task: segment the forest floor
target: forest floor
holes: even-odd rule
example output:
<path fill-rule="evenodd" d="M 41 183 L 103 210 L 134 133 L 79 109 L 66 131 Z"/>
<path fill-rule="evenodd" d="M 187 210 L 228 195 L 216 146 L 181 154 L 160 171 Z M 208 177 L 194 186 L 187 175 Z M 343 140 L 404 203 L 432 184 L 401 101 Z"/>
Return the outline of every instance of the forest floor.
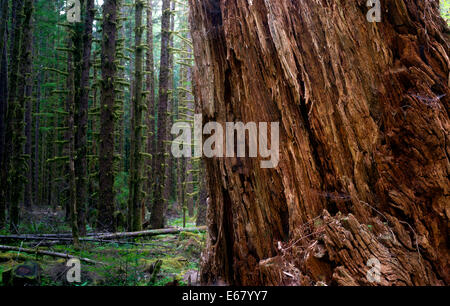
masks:
<path fill-rule="evenodd" d="M 66 266 L 67 259 L 19 252 L 6 252 L 0 251 L 0 286 L 3 285 L 2 273 L 25 262 L 37 262 L 40 267 L 40 286 L 170 286 L 197 285 L 199 275 L 199 262 L 202 250 L 205 244 L 205 233 L 198 233 L 182 232 L 175 235 L 164 235 L 131 239 L 125 244 L 112 241 L 107 243 L 89 242 L 82 242 L 80 248 L 76 250 L 71 244 L 63 245 L 57 244 L 49 246 L 44 241 L 19 241 L 6 243 L 10 246 L 43 250 L 68 254 L 82 258 L 87 258 L 104 264 L 87 264 L 81 261 L 81 283 L 67 283 L 67 271 L 71 268 Z M 19 234 L 50 234 L 71 232 L 65 225 L 63 212 L 40 211 L 36 210 L 28 218 L 19 229 Z M 168 227 L 179 227 L 183 224 L 181 218 L 173 218 L 168 221 Z M 195 227 L 194 219 L 189 219 L 186 227 Z M 160 270 L 153 273 L 158 261 L 162 262 Z M 0 235 L 7 235 L 11 233 L 3 231 Z"/>

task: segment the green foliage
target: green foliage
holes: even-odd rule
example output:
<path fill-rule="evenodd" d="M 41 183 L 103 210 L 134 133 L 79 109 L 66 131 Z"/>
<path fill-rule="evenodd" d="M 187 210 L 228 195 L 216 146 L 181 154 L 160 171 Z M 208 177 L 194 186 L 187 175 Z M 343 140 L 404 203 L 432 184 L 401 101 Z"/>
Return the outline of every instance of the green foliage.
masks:
<path fill-rule="evenodd" d="M 129 192 L 128 177 L 129 176 L 127 172 L 121 172 L 116 175 L 114 187 L 117 195 L 116 198 L 117 207 L 120 209 L 124 210 L 127 208 L 127 204 Z"/>
<path fill-rule="evenodd" d="M 440 6 L 441 16 L 446 20 L 448 25 L 450 26 L 450 0 L 440 0 Z"/>
<path fill-rule="evenodd" d="M 183 227 L 183 219 L 182 217 L 178 217 L 178 218 L 171 219 L 168 221 L 168 225 L 172 227 Z M 196 217 L 190 217 L 186 216 L 186 228 L 189 228 L 196 227 Z"/>

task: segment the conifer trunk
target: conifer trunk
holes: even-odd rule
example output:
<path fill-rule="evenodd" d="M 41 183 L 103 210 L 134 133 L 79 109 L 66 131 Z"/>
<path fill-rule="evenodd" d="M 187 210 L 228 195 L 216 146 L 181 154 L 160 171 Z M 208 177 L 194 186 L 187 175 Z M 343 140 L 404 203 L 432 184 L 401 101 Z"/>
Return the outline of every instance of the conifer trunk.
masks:
<path fill-rule="evenodd" d="M 155 89 L 154 58 L 153 29 L 153 22 L 152 18 L 153 14 L 153 0 L 148 0 L 146 13 L 147 35 L 146 39 L 147 43 L 146 66 L 146 89 L 148 93 L 146 96 L 147 102 L 147 114 L 146 118 L 147 130 L 147 136 L 146 151 L 149 155 L 146 162 L 146 176 L 147 174 L 146 190 L 147 194 L 146 199 L 146 203 L 150 204 L 152 199 L 154 183 L 152 176 L 152 162 L 154 158 L 155 150 Z M 150 211 L 150 205 L 148 207 Z"/>
<path fill-rule="evenodd" d="M 101 90 L 100 146 L 99 153 L 99 193 L 98 214 L 97 227 L 99 230 L 114 231 L 114 220 L 113 216 L 114 212 L 114 137 L 115 113 L 114 109 L 115 103 L 115 93 L 114 88 L 117 68 L 115 61 L 116 48 L 117 18 L 117 0 L 105 0 L 103 6 L 102 40 L 101 67 L 102 71 Z"/>
<path fill-rule="evenodd" d="M 160 66 L 159 89 L 158 119 L 157 140 L 157 152 L 155 160 L 154 177 L 155 184 L 153 202 L 151 213 L 150 226 L 153 228 L 164 228 L 164 216 L 165 205 L 164 194 L 164 189 L 166 162 L 165 138 L 167 134 L 167 122 L 166 118 L 168 109 L 169 83 L 169 51 L 170 29 L 170 18 L 171 14 L 170 7 L 170 0 L 163 0 L 161 26 L 161 53 Z"/>
<path fill-rule="evenodd" d="M 167 109 L 167 115 L 166 119 L 167 133 L 166 138 L 168 142 L 171 137 L 170 131 L 174 116 L 174 110 L 176 105 L 175 101 L 174 88 L 174 53 L 172 49 L 174 48 L 174 38 L 171 34 L 169 42 L 169 81 L 168 85 L 169 95 Z M 175 194 L 175 188 L 176 186 L 174 172 L 174 158 L 170 153 L 167 157 L 167 161 L 165 184 L 165 189 L 164 198 L 166 202 L 166 211 L 170 202 L 172 195 Z M 176 5 L 175 1 L 171 1 L 171 6 L 170 31 L 173 34 L 175 27 L 175 17 Z M 171 146 L 166 146 L 167 148 Z"/>
<path fill-rule="evenodd" d="M 135 0 L 135 64 L 134 87 L 134 96 L 132 100 L 133 106 L 133 114 L 131 122 L 130 161 L 129 204 L 128 202 L 129 211 L 128 212 L 131 218 L 130 230 L 134 231 L 138 231 L 142 230 L 142 220 L 141 216 L 142 200 L 142 177 L 143 173 L 142 169 L 143 129 L 143 125 L 142 118 L 144 105 L 143 100 L 143 55 L 144 47 L 142 41 L 142 36 L 144 28 L 142 24 L 142 18 L 144 3 L 142 0 Z"/>
<path fill-rule="evenodd" d="M 10 183 L 9 188 L 10 195 L 9 202 L 10 229 L 14 231 L 18 231 L 19 217 L 19 205 L 22 198 L 22 194 L 25 181 L 25 162 L 23 152 L 24 138 L 24 119 L 25 97 L 25 83 L 27 66 L 31 60 L 31 55 L 29 51 L 29 46 L 31 43 L 31 17 L 33 8 L 31 0 L 27 0 L 17 5 L 15 28 L 14 30 L 15 34 L 13 52 L 17 52 L 18 56 L 18 63 L 12 63 L 11 68 L 8 104 L 8 116 L 11 120 L 8 123 L 11 129 L 11 151 L 10 164 L 8 174 Z"/>
<path fill-rule="evenodd" d="M 8 38 L 7 31 L 8 1 L 4 0 L 2 2 L 2 22 L 0 30 L 0 53 L 1 51 L 0 60 L 0 74 L 1 78 L 0 83 L 0 182 L 2 185 L 6 185 L 6 159 L 7 155 L 6 142 L 7 112 L 8 84 L 8 70 L 7 47 L 7 42 Z M 4 229 L 6 222 L 6 199 L 5 197 L 6 187 L 0 187 L 0 229 Z"/>
<path fill-rule="evenodd" d="M 76 70 L 74 67 L 74 56 L 70 51 L 67 58 L 67 73 L 66 84 L 68 92 L 66 99 L 65 109 L 67 114 L 66 124 L 67 128 L 65 135 L 66 144 L 64 150 L 68 157 L 68 161 L 65 167 L 67 174 L 68 192 L 68 196 L 66 212 L 66 218 L 70 223 L 72 231 L 72 236 L 74 241 L 74 245 L 78 247 L 79 241 L 78 214 L 77 203 L 75 159 L 75 108 L 76 110 L 75 101 L 76 96 L 75 93 L 75 76 Z M 68 40 L 68 49 L 73 48 L 73 40 Z"/>
<path fill-rule="evenodd" d="M 86 231 L 86 208 L 88 201 L 88 188 L 87 153 L 87 133 L 88 119 L 89 97 L 90 87 L 89 80 L 91 64 L 92 35 L 95 12 L 94 0 L 84 0 L 82 7 L 82 22 L 76 25 L 77 33 L 76 37 L 77 45 L 76 44 L 77 59 L 75 63 L 79 68 L 75 70 L 78 75 L 76 85 L 76 112 L 75 118 L 76 122 L 75 147 L 76 151 L 75 166 L 76 178 L 76 197 L 78 217 L 77 223 L 81 235 L 84 235 Z"/>

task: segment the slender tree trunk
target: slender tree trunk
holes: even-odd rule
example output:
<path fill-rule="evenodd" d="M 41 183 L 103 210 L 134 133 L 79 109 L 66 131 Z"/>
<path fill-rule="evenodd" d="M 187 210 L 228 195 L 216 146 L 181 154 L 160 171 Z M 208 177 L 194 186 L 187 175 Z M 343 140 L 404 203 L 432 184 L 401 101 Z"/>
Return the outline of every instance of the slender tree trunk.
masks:
<path fill-rule="evenodd" d="M 310 285 L 322 282 L 333 285 L 450 285 L 449 262 L 448 208 L 449 180 L 449 125 L 448 104 L 450 100 L 448 59 L 450 55 L 448 29 L 439 15 L 439 1 L 398 0 L 382 1 L 382 22 L 368 23 L 366 1 L 334 1 L 293 0 L 289 1 L 190 0 L 192 29 L 196 61 L 195 92 L 203 114 L 203 124 L 209 121 L 280 122 L 279 162 L 274 169 L 261 169 L 261 159 L 211 158 L 206 161 L 211 204 L 208 208 L 209 239 L 201 276 L 204 283 L 212 283 L 219 279 L 234 285 L 279 285 L 293 284 Z M 371 283 L 367 277 L 369 260 L 381 262 L 380 282 Z"/>
<path fill-rule="evenodd" d="M 185 204 L 189 217 L 194 217 L 194 195 L 193 197 L 194 189 L 194 172 L 195 170 L 193 166 L 194 164 L 194 158 L 189 158 L 186 162 L 186 167 L 187 177 L 185 181 L 186 183 L 185 192 L 189 195 L 186 200 Z M 186 70 L 187 84 L 185 89 L 186 89 L 187 108 L 187 112 L 189 116 L 193 117 L 194 113 L 193 111 L 195 108 L 193 97 L 191 93 L 192 91 L 192 67 L 188 66 Z M 188 53 L 193 52 L 191 48 L 188 44 L 186 49 Z M 188 32 L 188 39 L 190 39 L 190 36 Z"/>
<path fill-rule="evenodd" d="M 169 95 L 167 109 L 166 123 L 167 129 L 167 134 L 165 139 L 169 140 L 171 136 L 170 132 L 171 126 L 173 122 L 173 112 L 175 104 L 174 85 L 174 52 L 171 50 L 174 46 L 174 40 L 173 35 L 170 35 L 169 46 L 169 80 L 168 85 Z M 165 177 L 164 199 L 166 202 L 165 212 L 170 204 L 171 198 L 175 194 L 175 189 L 174 164 L 174 158 L 170 153 L 167 157 L 167 165 L 165 173 L 166 179 Z M 171 6 L 170 29 L 171 33 L 174 32 L 175 26 L 175 15 L 176 5 L 175 1 L 171 1 Z M 166 150 L 169 152 L 171 150 Z"/>
<path fill-rule="evenodd" d="M 75 160 L 76 184 L 78 220 L 78 227 L 81 235 L 84 236 L 86 232 L 86 208 L 88 201 L 88 188 L 87 153 L 87 131 L 88 119 L 89 97 L 90 87 L 89 80 L 91 64 L 92 35 L 93 27 L 93 23 L 95 15 L 95 5 L 94 0 L 86 0 L 83 9 L 83 25 L 79 24 L 81 37 L 80 47 L 81 57 L 76 64 L 80 66 L 79 87 L 78 91 L 79 95 L 76 95 L 77 106 L 76 111 L 76 129 L 75 142 L 76 156 Z"/>
<path fill-rule="evenodd" d="M 142 200 L 142 180 L 143 170 L 142 172 L 143 129 L 142 117 L 144 105 L 143 100 L 143 55 L 144 47 L 142 41 L 142 36 L 144 28 L 142 24 L 142 16 L 145 3 L 141 0 L 135 0 L 135 64 L 134 87 L 134 96 L 132 100 L 133 106 L 133 116 L 131 122 L 130 174 L 129 187 L 129 198 L 128 202 L 129 212 L 131 219 L 130 229 L 133 231 L 138 231 L 142 230 L 142 220 L 141 216 Z"/>
<path fill-rule="evenodd" d="M 183 227 L 187 226 L 186 225 L 186 215 L 187 211 L 186 202 L 186 170 L 187 158 L 182 158 L 179 160 L 177 180 L 178 178 L 178 203 L 181 210 L 183 221 Z M 180 69 L 180 87 L 184 88 L 188 82 L 187 77 L 187 68 L 183 64 Z M 179 90 L 179 102 L 182 110 L 187 107 L 186 100 L 187 94 L 185 90 Z M 187 113 L 182 113 L 180 112 L 179 116 L 180 120 L 185 119 L 190 115 Z"/>
<path fill-rule="evenodd" d="M 4 228 L 6 223 L 6 176 L 7 166 L 6 159 L 7 155 L 6 142 L 7 112 L 8 84 L 8 70 L 7 47 L 8 36 L 7 33 L 8 7 L 8 0 L 2 0 L 2 22 L 0 30 L 0 50 L 1 54 L 0 59 L 0 77 L 1 75 L 0 84 L 0 184 L 5 186 L 5 187 L 0 187 L 0 229 Z"/>
<path fill-rule="evenodd" d="M 88 220 L 91 221 L 91 212 L 96 211 L 97 196 L 93 196 L 98 192 L 98 176 L 94 174 L 98 173 L 98 149 L 99 145 L 98 136 L 99 126 L 98 122 L 99 116 L 95 115 L 90 117 L 91 134 L 90 153 L 92 157 L 89 161 L 89 189 L 88 216 Z M 92 109 L 96 112 L 100 113 L 100 108 L 98 108 L 98 81 L 98 72 L 99 62 L 97 58 L 99 51 L 96 49 L 93 53 L 92 57 L 93 65 L 93 79 L 91 87 L 92 99 Z"/>
<path fill-rule="evenodd" d="M 146 97 L 147 101 L 147 114 L 146 118 L 147 130 L 147 135 L 146 152 L 150 155 L 146 162 L 146 172 L 147 176 L 146 189 L 147 194 L 146 203 L 151 204 L 154 182 L 152 172 L 152 162 L 154 158 L 155 150 L 155 90 L 154 59 L 153 32 L 153 22 L 152 18 L 153 14 L 153 0 L 147 0 L 147 9 L 146 13 L 147 17 L 146 21 L 147 25 L 147 35 L 146 39 L 147 43 L 146 66 L 146 89 L 148 93 Z M 150 204 L 148 208 L 150 211 Z"/>
<path fill-rule="evenodd" d="M 204 173 L 201 173 L 200 179 L 198 207 L 197 212 L 196 226 L 201 226 L 206 225 L 206 219 L 207 203 L 208 195 L 206 185 L 206 179 L 204 175 Z"/>
<path fill-rule="evenodd" d="M 100 230 L 114 231 L 114 200 L 115 196 L 114 189 L 114 128 L 115 122 L 114 118 L 115 94 L 114 90 L 117 67 L 115 61 L 116 46 L 117 20 L 117 0 L 105 0 L 103 6 L 102 41 L 102 53 L 101 57 L 102 65 L 101 98 L 100 146 L 99 163 L 99 203 L 97 228 Z"/>
<path fill-rule="evenodd" d="M 9 59 L 10 66 L 12 67 L 11 63 L 14 57 L 18 58 L 19 54 L 13 55 L 15 36 L 16 32 L 15 31 L 17 23 L 17 13 L 23 6 L 23 5 L 22 1 L 11 1 L 11 13 L 10 28 L 9 33 L 10 33 L 9 37 L 10 41 L 9 48 L 9 54 L 11 55 Z M 19 15 L 19 19 L 21 18 Z"/>
<path fill-rule="evenodd" d="M 24 156 L 26 163 L 26 178 L 24 200 L 24 206 L 27 208 L 31 208 L 33 199 L 32 197 L 33 175 L 32 159 L 31 155 L 32 145 L 32 128 L 33 90 L 33 60 L 34 54 L 33 45 L 34 41 L 33 36 L 33 28 L 34 22 L 31 16 L 28 24 L 29 28 L 28 38 L 24 37 L 24 40 L 27 40 L 25 49 L 26 55 L 26 61 L 24 64 L 25 89 L 24 93 L 25 115 L 25 135 L 26 141 L 25 145 Z M 30 1 L 32 6 L 35 0 Z M 32 12 L 35 8 L 31 8 Z"/>
<path fill-rule="evenodd" d="M 26 3 L 21 2 L 16 9 L 16 16 L 14 28 L 14 38 L 12 50 L 13 59 L 11 61 L 11 67 L 8 103 L 8 124 L 10 128 L 10 142 L 7 147 L 11 146 L 11 155 L 8 169 L 9 185 L 9 191 L 10 195 L 8 199 L 10 202 L 9 212 L 10 220 L 10 229 L 16 231 L 19 221 L 19 203 L 21 199 L 24 181 L 23 148 L 23 124 L 24 106 L 23 101 L 25 85 L 25 62 L 27 61 L 26 44 L 26 39 L 30 31 L 27 27 L 29 23 L 31 16 L 27 7 L 28 2 Z"/>
<path fill-rule="evenodd" d="M 9 1 L 7 0 L 1 0 L 0 5 L 1 22 L 0 25 L 0 51 L 3 55 L 3 50 L 7 45 L 7 41 L 8 40 L 4 39 L 7 32 L 7 26 L 9 6 Z M 0 70 L 4 64 L 0 62 Z"/>
<path fill-rule="evenodd" d="M 34 135 L 34 173 L 33 186 L 34 204 L 37 205 L 40 199 L 39 194 L 39 182 L 40 156 L 39 152 L 40 134 L 40 116 L 35 116 Z M 43 73 L 39 72 L 37 81 L 35 112 L 37 115 L 40 112 L 41 88 Z"/>
<path fill-rule="evenodd" d="M 154 176 L 155 183 L 153 203 L 151 213 L 150 226 L 153 228 L 163 228 L 165 223 L 164 212 L 165 208 L 164 193 L 164 188 L 166 161 L 164 140 L 167 134 L 167 122 L 166 118 L 168 109 L 168 100 L 169 94 L 168 90 L 169 86 L 169 61 L 170 19 L 171 14 L 170 7 L 170 0 L 163 0 L 162 9 L 161 32 L 161 53 L 160 66 L 159 89 L 158 119 L 157 140 L 157 152 L 155 161 Z"/>
<path fill-rule="evenodd" d="M 128 165 L 125 163 L 129 161 L 124 157 L 125 147 L 127 140 L 125 137 L 125 117 L 126 107 L 124 90 L 116 88 L 116 109 L 120 109 L 120 112 L 117 112 L 117 116 L 116 120 L 119 124 L 116 124 L 116 144 L 115 142 L 116 152 L 121 158 L 118 170 L 120 172 L 127 172 Z M 123 5 L 123 7 L 118 8 L 118 20 L 119 20 L 117 29 L 121 29 L 117 34 L 116 54 L 120 62 L 120 66 L 117 72 L 117 80 L 121 82 L 127 82 L 127 79 L 124 78 L 125 74 L 125 59 L 122 55 L 124 54 L 126 42 L 126 29 L 125 25 L 122 21 L 123 16 L 127 16 L 127 9 L 134 10 Z M 132 29 L 130 30 L 130 36 L 131 38 Z M 131 67 L 131 63 L 127 64 Z M 119 86 L 122 88 L 125 86 Z"/>
<path fill-rule="evenodd" d="M 67 89 L 69 92 L 66 98 L 66 112 L 68 112 L 66 126 L 67 124 L 67 129 L 65 136 L 67 143 L 64 150 L 69 158 L 66 168 L 68 184 L 68 194 L 66 214 L 66 219 L 69 219 L 71 224 L 73 241 L 75 246 L 78 247 L 79 243 L 79 235 L 77 201 L 76 182 L 75 159 L 75 128 L 74 121 L 75 114 L 74 114 L 76 106 L 75 105 L 75 75 L 76 69 L 74 68 L 74 64 L 72 52 L 69 52 L 67 62 L 67 77 L 66 81 Z M 73 49 L 73 40 L 69 40 L 68 49 Z M 69 211 L 69 215 L 67 215 L 67 211 Z"/>
<path fill-rule="evenodd" d="M 32 97 L 33 87 L 33 73 L 32 69 L 33 64 L 31 59 L 32 55 L 29 55 L 29 61 L 24 68 L 25 76 L 25 90 L 24 94 L 25 104 L 25 136 L 26 140 L 25 144 L 24 157 L 26 161 L 26 178 L 24 200 L 24 206 L 27 208 L 31 208 L 32 204 L 33 169 L 32 164 L 31 152 L 32 146 L 32 109 L 33 101 Z M 28 46 L 26 52 L 33 53 L 33 39 L 34 38 L 30 37 L 30 41 Z"/>

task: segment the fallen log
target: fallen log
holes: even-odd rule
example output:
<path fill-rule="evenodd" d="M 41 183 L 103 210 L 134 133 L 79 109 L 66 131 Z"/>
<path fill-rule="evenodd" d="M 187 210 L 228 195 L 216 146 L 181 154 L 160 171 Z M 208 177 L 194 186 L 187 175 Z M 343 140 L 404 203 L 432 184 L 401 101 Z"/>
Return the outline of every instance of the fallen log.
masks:
<path fill-rule="evenodd" d="M 114 239 L 125 238 L 148 237 L 169 234 L 178 234 L 182 232 L 202 232 L 206 231 L 206 225 L 201 227 L 189 228 L 172 228 L 151 230 L 135 232 L 128 232 L 107 234 L 93 235 L 89 237 L 81 238 L 80 237 L 79 241 L 88 242 L 109 242 Z M 33 241 L 72 241 L 74 238 L 62 236 L 60 237 L 48 235 L 0 235 L 0 241 L 28 240 Z M 130 242 L 122 241 L 115 241 L 115 243 L 122 244 L 130 244 Z"/>
<path fill-rule="evenodd" d="M 45 237 L 40 236 L 28 235 L 1 235 L 0 237 L 0 241 L 14 241 L 21 240 L 36 241 L 40 241 L 46 243 L 43 241 L 47 241 L 54 244 L 58 242 L 72 242 L 74 238 L 68 237 L 49 237 L 45 236 Z M 111 240 L 105 240 L 101 239 L 91 238 L 87 237 L 89 238 L 79 238 L 79 241 L 90 242 L 111 242 Z M 114 241 L 114 243 L 121 244 L 134 244 L 133 242 L 121 241 Z"/>
<path fill-rule="evenodd" d="M 26 253 L 30 254 L 34 254 L 45 255 L 55 257 L 70 259 L 74 258 L 87 263 L 94 264 L 98 264 L 105 265 L 105 263 L 95 261 L 87 258 L 83 258 L 64 253 L 60 253 L 56 252 L 41 250 L 32 249 L 17 247 L 10 246 L 0 245 L 0 251 L 14 251 Z"/>
<path fill-rule="evenodd" d="M 207 230 L 206 225 L 201 227 L 189 228 L 177 228 L 159 229 L 143 231 L 135 232 L 128 232 L 109 234 L 104 235 L 96 236 L 97 239 L 106 240 L 116 239 L 121 238 L 129 238 L 144 237 L 148 237 L 169 234 L 178 234 L 184 232 L 203 232 Z"/>
<path fill-rule="evenodd" d="M 58 234 L 24 234 L 24 236 L 35 236 L 47 238 L 71 238 L 73 234 L 69 233 L 60 233 Z M 109 234 L 107 233 L 88 233 L 87 232 L 86 237 L 90 237 L 102 235 Z"/>

